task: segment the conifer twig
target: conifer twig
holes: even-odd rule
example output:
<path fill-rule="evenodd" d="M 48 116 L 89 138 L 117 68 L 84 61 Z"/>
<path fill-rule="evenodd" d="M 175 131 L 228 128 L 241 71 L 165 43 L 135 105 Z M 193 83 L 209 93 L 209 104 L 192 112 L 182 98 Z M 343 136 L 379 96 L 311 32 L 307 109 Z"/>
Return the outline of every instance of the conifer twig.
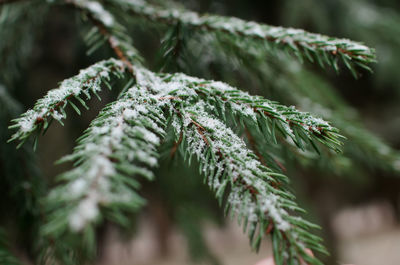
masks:
<path fill-rule="evenodd" d="M 104 9 L 100 3 L 96 1 L 74 0 L 65 0 L 66 3 L 71 5 L 78 9 L 85 14 L 97 29 L 100 34 L 104 37 L 108 44 L 115 54 L 126 66 L 129 71 L 134 75 L 134 71 L 132 62 L 139 63 L 141 60 L 139 53 L 131 44 L 131 40 L 127 35 L 123 34 L 124 28 L 118 23 L 111 13 Z M 91 48 L 96 50 L 98 41 L 94 33 L 92 36 L 88 37 L 88 41 L 95 45 Z M 115 31 L 118 31 L 118 35 Z"/>
<path fill-rule="evenodd" d="M 186 144 L 185 153 L 196 156 L 201 165 L 202 171 L 210 188 L 216 193 L 217 199 L 221 202 L 225 192 L 229 194 L 226 207 L 231 208 L 232 215 L 237 215 L 239 223 L 243 222 L 244 230 L 248 229 L 253 248 L 258 248 L 263 237 L 271 232 L 274 249 L 274 257 L 277 264 L 285 264 L 290 260 L 297 260 L 304 259 L 313 264 L 320 264 L 318 260 L 309 256 L 305 252 L 305 247 L 326 253 L 325 249 L 320 244 L 320 239 L 316 237 L 310 238 L 302 231 L 315 226 L 297 217 L 289 216 L 284 204 L 291 210 L 299 209 L 292 201 L 292 195 L 284 189 L 278 182 L 286 182 L 285 177 L 261 165 L 254 154 L 244 146 L 244 142 L 222 123 L 205 112 L 203 108 L 204 103 L 199 103 L 180 110 L 183 116 L 182 120 L 188 120 L 182 129 L 185 133 Z"/>
<path fill-rule="evenodd" d="M 101 83 L 107 83 L 110 89 L 111 87 L 108 83 L 112 75 L 121 77 L 125 70 L 124 64 L 120 61 L 111 58 L 97 63 L 85 69 L 80 71 L 78 75 L 63 81 L 58 88 L 49 91 L 44 98 L 38 100 L 34 107 L 23 114 L 17 119 L 13 120 L 14 124 L 8 128 L 14 128 L 18 130 L 12 137 L 10 141 L 18 139 L 23 143 L 33 132 L 47 129 L 50 123 L 49 118 L 53 118 L 62 124 L 62 119 L 66 118 L 65 108 L 69 103 L 78 114 L 80 114 L 78 107 L 71 101 L 74 99 L 80 102 L 86 109 L 87 107 L 82 97 L 85 95 L 87 99 L 90 99 L 92 93 L 98 97 L 98 93 L 101 89 Z"/>
<path fill-rule="evenodd" d="M 77 146 L 71 155 L 65 157 L 60 161 L 77 161 L 75 168 L 61 175 L 59 179 L 67 183 L 52 190 L 47 202 L 48 209 L 53 218 L 44 229 L 45 234 L 58 234 L 63 231 L 70 230 L 76 232 L 82 231 L 93 223 L 101 216 L 100 209 L 103 208 L 109 211 L 119 221 L 124 221 L 123 210 L 133 211 L 142 205 L 144 201 L 134 190 L 138 188 L 139 184 L 129 177 L 140 175 L 153 180 L 153 174 L 148 168 L 157 166 L 157 154 L 156 150 L 165 134 L 164 127 L 166 121 L 160 108 L 145 90 L 135 86 L 130 89 L 117 101 L 104 108 L 96 119 L 94 119 L 89 128 L 79 140 Z"/>
<path fill-rule="evenodd" d="M 119 4 L 134 15 L 142 17 L 148 20 L 164 24 L 173 25 L 179 24 L 190 28 L 194 30 L 226 35 L 230 37 L 232 42 L 246 42 L 246 46 L 252 46 L 252 41 L 265 41 L 265 49 L 269 49 L 269 45 L 285 49 L 291 52 L 302 60 L 304 57 L 311 61 L 316 61 L 323 66 L 325 63 L 332 66 L 338 71 L 337 61 L 341 60 L 352 73 L 357 77 L 357 72 L 354 67 L 357 66 L 370 70 L 368 64 L 375 61 L 375 51 L 365 45 L 346 39 L 333 38 L 319 34 L 310 33 L 300 29 L 287 28 L 271 26 L 242 20 L 237 18 L 212 15 L 202 15 L 183 9 L 171 9 L 149 4 L 144 1 L 117 0 L 115 1 L 108 1 L 112 4 Z"/>

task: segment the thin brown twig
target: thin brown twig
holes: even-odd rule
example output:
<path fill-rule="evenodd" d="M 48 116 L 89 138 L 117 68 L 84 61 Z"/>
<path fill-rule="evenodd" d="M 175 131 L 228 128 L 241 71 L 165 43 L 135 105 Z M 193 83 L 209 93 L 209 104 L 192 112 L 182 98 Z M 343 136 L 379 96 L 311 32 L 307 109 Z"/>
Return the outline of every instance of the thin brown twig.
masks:
<path fill-rule="evenodd" d="M 74 0 L 65 0 L 66 3 L 81 11 L 85 13 L 94 26 L 96 26 L 101 34 L 106 38 L 109 45 L 112 49 L 116 55 L 124 64 L 134 77 L 135 73 L 134 68 L 132 64 L 128 59 L 128 57 L 123 51 L 117 44 L 117 42 L 113 36 L 110 32 L 106 25 L 105 25 L 99 20 L 95 17 L 87 10 L 76 4 Z M 14 1 L 16 0 L 12 0 L 10 1 Z"/>
<path fill-rule="evenodd" d="M 172 158 L 175 154 L 177 150 L 177 149 L 181 143 L 183 139 L 183 131 L 181 131 L 180 134 L 180 136 L 177 142 L 175 142 L 173 148 L 171 150 L 170 155 Z"/>
<path fill-rule="evenodd" d="M 133 65 L 132 64 L 127 58 L 127 57 L 121 49 L 117 44 L 116 41 L 111 34 L 104 24 L 103 24 L 89 13 L 88 16 L 89 18 L 93 23 L 99 30 L 102 35 L 106 38 L 110 46 L 119 59 L 127 66 L 128 70 L 132 73 L 134 73 Z"/>

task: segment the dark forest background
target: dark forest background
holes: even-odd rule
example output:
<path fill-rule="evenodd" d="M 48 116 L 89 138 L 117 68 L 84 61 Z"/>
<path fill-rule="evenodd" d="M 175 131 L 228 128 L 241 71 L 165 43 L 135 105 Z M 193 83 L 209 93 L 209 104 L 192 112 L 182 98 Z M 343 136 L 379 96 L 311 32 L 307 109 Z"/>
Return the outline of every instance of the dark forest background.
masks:
<path fill-rule="evenodd" d="M 371 47 L 376 48 L 378 63 L 373 65 L 374 73 L 362 72 L 362 76 L 356 80 L 349 71 L 343 69 L 339 75 L 330 69 L 323 69 L 317 65 L 306 63 L 304 67 L 319 75 L 342 96 L 345 102 L 354 108 L 365 127 L 380 137 L 396 150 L 400 148 L 400 2 L 396 0 L 293 0 L 271 1 L 216 0 L 212 1 L 180 1 L 184 6 L 202 13 L 213 13 L 241 18 L 278 26 L 301 28 L 311 32 L 360 41 Z M 397 223 L 400 219 L 400 173 L 375 166 L 367 160 L 360 164 L 360 171 L 343 174 L 326 169 L 316 169 L 312 167 L 300 167 L 295 163 L 288 162 L 287 166 L 288 175 L 293 177 L 294 190 L 301 204 L 309 210 L 310 219 L 320 224 L 324 228 L 321 232 L 332 255 L 324 259 L 334 265 L 337 259 L 337 236 L 333 224 L 336 214 L 342 209 L 378 202 L 384 202 L 396 218 Z M 34 46 L 27 59 L 21 75 L 14 84 L 13 93 L 16 99 L 22 103 L 24 109 L 28 109 L 50 89 L 56 87 L 58 82 L 75 74 L 81 69 L 98 60 L 109 56 L 108 51 L 98 52 L 91 56 L 86 56 L 87 48 L 82 39 L 83 34 L 79 29 L 80 24 L 79 16 L 72 10 L 55 6 L 44 18 L 44 23 L 33 32 Z M 144 193 L 149 202 L 144 212 L 156 221 L 156 229 L 159 234 L 161 252 L 168 252 L 168 235 L 172 225 L 178 224 L 189 237 L 196 238 L 197 234 L 190 234 L 195 224 L 207 219 L 213 220 L 221 226 L 224 222 L 220 210 L 212 195 L 202 183 L 201 178 L 182 179 L 194 173 L 189 169 L 180 167 L 178 161 L 165 161 L 158 170 L 161 176 L 157 183 L 144 183 Z M 40 137 L 37 153 L 40 169 L 47 180 L 47 185 L 52 186 L 52 178 L 71 165 L 54 165 L 54 161 L 71 151 L 77 138 L 106 103 L 112 101 L 116 95 L 112 92 L 104 91 L 101 103 L 95 100 L 90 102 L 90 110 L 79 116 L 72 112 L 64 127 L 54 124 L 44 137 Z M 156 31 L 148 31 L 140 29 L 131 29 L 134 42 L 153 68 L 157 67 L 157 50 L 163 35 Z M 253 92 L 290 105 L 290 101 L 285 102 L 285 97 L 271 89 L 256 88 Z M 215 80 L 224 78 L 217 64 L 210 64 Z M 194 256 L 200 248 L 193 243 L 192 251 Z M 235 81 L 239 87 L 245 83 L 240 77 Z M 197 210 L 196 214 L 188 213 L 194 206 Z M 13 208 L 4 202 L 3 209 Z M 186 217 L 195 219 L 185 223 Z M 343 163 L 358 163 L 352 160 Z M 10 42 L 19 40 L 0 40 Z"/>

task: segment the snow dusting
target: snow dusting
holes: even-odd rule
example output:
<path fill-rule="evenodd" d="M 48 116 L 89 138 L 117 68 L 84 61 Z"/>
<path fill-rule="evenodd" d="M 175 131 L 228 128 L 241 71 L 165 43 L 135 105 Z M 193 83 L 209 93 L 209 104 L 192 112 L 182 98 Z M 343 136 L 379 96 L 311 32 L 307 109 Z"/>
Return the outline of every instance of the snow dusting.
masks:
<path fill-rule="evenodd" d="M 268 173 L 258 160 L 254 159 L 252 152 L 248 149 L 243 141 L 235 133 L 219 120 L 211 116 L 204 110 L 204 106 L 201 103 L 187 108 L 186 115 L 199 125 L 193 126 L 189 126 L 185 127 L 186 139 L 189 145 L 188 151 L 194 153 L 203 165 L 203 172 L 208 176 L 214 180 L 208 183 L 212 189 L 216 190 L 221 186 L 223 168 L 227 171 L 232 187 L 228 200 L 232 207 L 238 214 L 242 214 L 243 208 L 246 211 L 245 216 L 249 217 L 249 221 L 258 221 L 260 218 L 265 219 L 264 214 L 270 216 L 278 228 L 283 231 L 290 229 L 290 224 L 282 217 L 287 214 L 280 203 L 278 196 L 274 195 L 274 191 L 267 182 L 260 180 L 260 177 L 268 175 Z M 220 158 L 214 158 L 214 161 L 209 161 L 209 156 L 205 156 L 209 149 L 213 154 L 220 154 Z M 203 134 L 199 134 L 197 126 L 201 126 Z M 255 200 L 249 195 L 249 191 L 253 193 Z M 217 172 L 215 172 L 215 163 L 217 163 Z M 206 137 L 207 141 L 202 137 Z"/>
<path fill-rule="evenodd" d="M 165 134 L 163 127 L 158 122 L 154 121 L 154 117 L 149 115 L 156 113 L 163 115 L 157 104 L 152 103 L 151 96 L 135 86 L 127 91 L 123 97 L 109 106 L 93 121 L 86 133 L 86 137 L 81 140 L 74 153 L 66 159 L 82 161 L 80 165 L 65 174 L 74 178 L 66 187 L 68 191 L 63 198 L 68 201 L 79 201 L 69 214 L 69 226 L 72 231 L 81 231 L 84 227 L 98 218 L 101 206 L 117 204 L 129 204 L 137 196 L 117 176 L 127 171 L 147 176 L 153 175 L 143 166 L 153 167 L 157 165 L 156 148 L 160 143 L 160 137 Z M 134 166 L 140 161 L 141 166 Z"/>
<path fill-rule="evenodd" d="M 301 240 L 295 229 L 296 225 L 288 212 L 291 208 L 290 202 L 281 195 L 287 191 L 277 189 L 272 184 L 276 182 L 275 173 L 261 163 L 247 146 L 245 142 L 220 120 L 221 116 L 216 109 L 228 110 L 238 117 L 245 117 L 257 124 L 272 119 L 276 120 L 287 135 L 295 140 L 293 128 L 294 125 L 308 133 L 321 133 L 321 130 L 333 130 L 328 123 L 307 113 L 299 112 L 293 107 L 287 107 L 260 97 L 251 95 L 222 82 L 211 81 L 180 74 L 156 74 L 140 66 L 134 66 L 136 84 L 125 92 L 118 100 L 107 106 L 93 122 L 79 143 L 73 154 L 68 157 L 69 160 L 79 161 L 78 166 L 65 174 L 72 180 L 65 187 L 68 191 L 65 199 L 67 203 L 75 202 L 68 218 L 69 227 L 73 231 L 80 231 L 98 219 L 102 208 L 114 205 L 128 205 L 138 199 L 133 190 L 120 180 L 121 175 L 129 177 L 139 174 L 151 179 L 153 174 L 147 169 L 157 166 L 157 149 L 164 135 L 165 115 L 171 115 L 170 122 L 177 136 L 182 132 L 187 146 L 186 151 L 197 157 L 201 165 L 201 172 L 206 176 L 208 185 L 215 191 L 218 197 L 222 197 L 226 189 L 229 193 L 227 202 L 232 212 L 240 218 L 245 217 L 253 227 L 267 220 L 272 221 L 274 228 L 284 233 L 289 238 Z M 94 69 L 87 69 L 72 80 L 64 81 L 60 87 L 61 91 L 52 92 L 51 97 L 58 100 L 42 99 L 51 105 L 64 100 L 66 96 L 83 94 L 79 84 L 89 84 L 87 90 L 99 89 L 100 81 L 88 77 L 98 76 L 109 78 L 108 72 Z M 50 110 L 42 105 L 32 111 L 44 118 Z M 62 112 L 58 111 L 51 114 L 61 119 Z M 29 121 L 26 125 L 29 132 Z M 21 121 L 20 127 L 25 126 Z"/>
<path fill-rule="evenodd" d="M 17 120 L 14 126 L 19 129 L 13 136 L 14 139 L 23 137 L 31 133 L 37 129 L 39 123 L 47 122 L 47 119 L 51 117 L 59 121 L 65 118 L 65 114 L 64 109 L 67 105 L 67 101 L 71 98 L 76 97 L 81 97 L 83 93 L 85 96 L 89 98 L 91 93 L 98 93 L 101 89 L 101 83 L 110 79 L 112 74 L 117 75 L 122 73 L 123 69 L 121 62 L 114 59 L 107 60 L 101 61 L 87 68 L 80 71 L 78 75 L 63 81 L 58 88 L 50 90 L 44 97 L 38 100 L 33 109 L 27 111 Z"/>
<path fill-rule="evenodd" d="M 103 8 L 103 7 L 100 3 L 96 1 L 78 0 L 73 0 L 75 4 L 83 8 L 87 9 L 94 15 L 96 19 L 100 20 L 104 25 L 109 27 L 113 25 L 114 21 L 114 19 L 110 12 L 109 12 Z"/>
<path fill-rule="evenodd" d="M 305 49 L 336 54 L 336 52 L 344 52 L 358 60 L 358 56 L 372 58 L 374 57 L 374 51 L 365 45 L 345 39 L 338 39 L 318 34 L 309 33 L 301 29 L 287 28 L 266 25 L 231 17 L 227 17 L 212 15 L 205 15 L 201 16 L 191 11 L 171 9 L 165 9 L 151 5 L 143 1 L 133 0 L 117 0 L 126 5 L 137 13 L 144 15 L 153 20 L 159 20 L 166 21 L 174 20 L 190 26 L 215 32 L 225 32 L 236 36 L 240 36 L 241 40 L 245 36 L 251 38 L 262 39 L 279 44 L 285 45 L 294 48 L 296 46 Z"/>

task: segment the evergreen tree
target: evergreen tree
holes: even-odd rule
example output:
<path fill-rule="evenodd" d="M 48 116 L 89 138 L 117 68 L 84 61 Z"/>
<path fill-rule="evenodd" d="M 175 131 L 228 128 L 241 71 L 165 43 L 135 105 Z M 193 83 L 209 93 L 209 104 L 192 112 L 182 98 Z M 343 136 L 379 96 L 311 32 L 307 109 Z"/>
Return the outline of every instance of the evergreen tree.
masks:
<path fill-rule="evenodd" d="M 96 257 L 97 228 L 109 220 L 129 230 L 134 215 L 146 203 L 141 193 L 142 179 L 160 181 L 160 188 L 167 198 L 176 179 L 164 180 L 170 169 L 166 164 L 186 165 L 189 172 L 198 171 L 226 214 L 237 220 L 249 237 L 251 246 L 258 251 L 263 238 L 271 237 L 275 264 L 321 264 L 320 255 L 328 253 L 314 229 L 319 227 L 304 219 L 304 212 L 292 192 L 284 163 L 345 174 L 361 171 L 363 162 L 388 171 L 399 171 L 399 153 L 363 127 L 357 114 L 322 77 L 309 68 L 312 62 L 329 71 L 345 68 L 356 78 L 371 71 L 370 64 L 375 62 L 375 51 L 361 43 L 308 32 L 300 29 L 271 26 L 232 17 L 195 13 L 174 2 L 133 0 L 114 0 L 92 1 L 87 0 L 23 1 L 2 0 L 0 10 L 0 35 L 3 40 L 0 44 L 0 91 L 1 149 L 0 166 L 4 201 L 13 203 L 12 215 L 3 217 L 5 227 L 11 226 L 5 221 L 13 221 L 13 229 L 23 227 L 26 233 L 10 232 L 1 234 L 2 241 L 17 235 L 15 244 L 25 249 L 37 264 L 82 264 Z M 36 102 L 32 108 L 19 115 L 22 106 L 11 97 L 24 92 L 16 91 L 35 44 L 35 38 L 50 12 L 55 9 L 75 14 L 80 19 L 76 24 L 84 33 L 88 56 L 100 59 L 66 79 Z M 93 96 L 100 99 L 105 86 L 116 96 L 98 114 L 79 138 L 72 154 L 66 156 L 58 162 L 72 162 L 70 169 L 50 181 L 49 188 L 34 163 L 35 158 L 28 141 L 36 148 L 40 135 L 46 132 L 54 120 L 62 124 L 71 110 L 81 114 Z M 202 240 L 195 208 L 202 203 L 194 201 L 182 209 L 183 200 L 178 197 L 171 207 L 176 220 L 189 239 L 194 258 L 204 248 L 203 256 L 210 262 L 217 262 Z M 146 42 L 135 36 L 146 36 L 143 30 L 162 35 L 156 55 L 141 55 L 139 42 Z M 1 264 L 18 264 L 6 244 L 1 244 Z M 265 88 L 271 96 L 288 105 L 260 96 L 258 88 Z M 307 248 L 315 252 L 315 258 L 306 253 Z M 199 189 L 196 184 L 189 188 L 192 193 Z M 342 152 L 344 138 L 348 138 Z"/>

